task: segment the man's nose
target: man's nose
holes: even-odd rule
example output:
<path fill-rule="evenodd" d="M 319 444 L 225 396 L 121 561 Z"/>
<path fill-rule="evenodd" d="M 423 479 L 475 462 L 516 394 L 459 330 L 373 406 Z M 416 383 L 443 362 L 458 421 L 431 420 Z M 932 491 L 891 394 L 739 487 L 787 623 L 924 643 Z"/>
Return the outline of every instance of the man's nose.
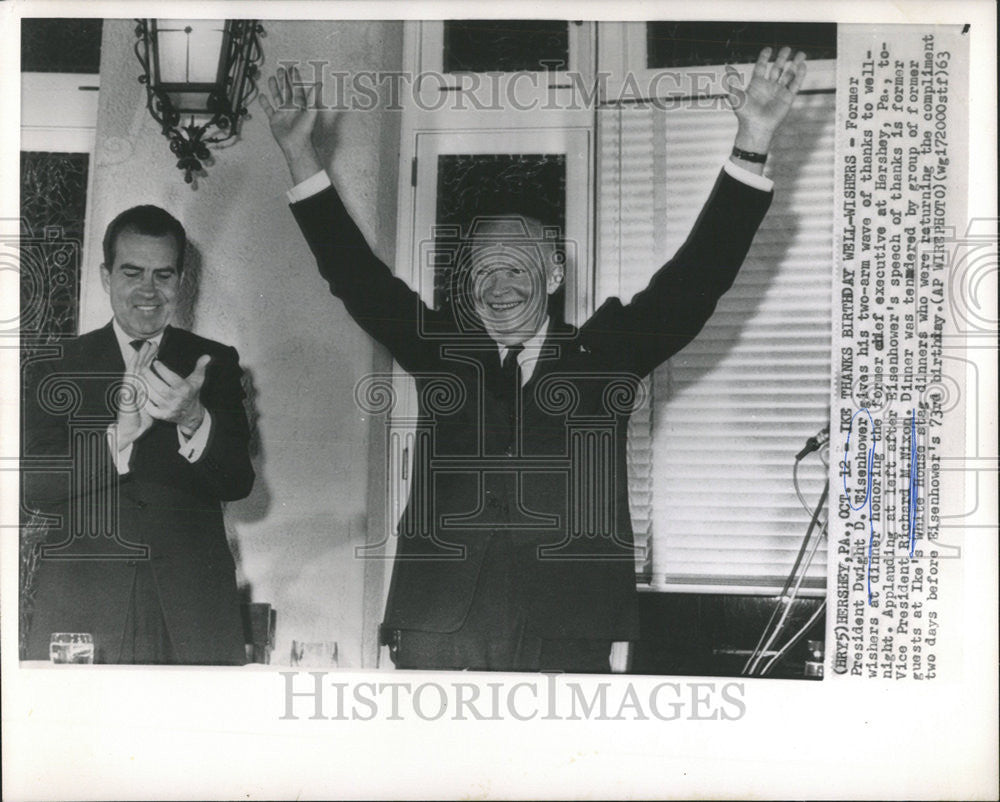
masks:
<path fill-rule="evenodd" d="M 510 288 L 509 283 L 504 281 L 501 277 L 494 275 L 489 277 L 488 277 L 485 283 L 485 291 L 492 295 L 501 295 L 507 292 Z"/>
<path fill-rule="evenodd" d="M 152 273 L 144 274 L 140 283 L 140 290 L 147 294 L 151 294 L 155 292 L 155 279 Z"/>

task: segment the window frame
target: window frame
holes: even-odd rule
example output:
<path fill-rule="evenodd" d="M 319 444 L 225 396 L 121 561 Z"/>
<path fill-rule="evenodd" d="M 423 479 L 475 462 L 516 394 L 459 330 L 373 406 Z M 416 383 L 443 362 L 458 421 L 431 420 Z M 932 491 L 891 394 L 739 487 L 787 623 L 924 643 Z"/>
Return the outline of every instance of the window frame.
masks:
<path fill-rule="evenodd" d="M 646 22 L 641 22 L 599 23 L 597 36 L 600 43 L 598 68 L 601 111 L 633 105 L 658 108 L 653 114 L 669 115 L 672 102 L 702 98 L 708 101 L 716 100 L 726 95 L 722 82 L 725 65 L 717 65 L 664 69 L 646 68 Z M 774 595 L 782 589 L 774 584 L 750 582 L 658 580 L 651 571 L 637 573 L 637 587 L 644 592 L 741 595 Z M 836 59 L 811 61 L 801 94 L 833 93 L 836 85 Z M 621 292 L 622 278 L 617 272 L 618 265 L 602 265 L 600 258 L 601 247 L 596 247 L 594 255 L 596 300 Z M 654 553 L 660 539 L 655 532 L 657 515 L 654 503 L 650 511 L 652 530 L 645 542 Z M 595 178 L 602 175 L 601 159 L 606 157 L 599 124 L 594 133 L 599 156 Z M 803 585 L 798 594 L 804 596 L 824 597 L 827 588 Z M 752 72 L 753 64 L 734 65 L 746 85 Z M 600 190 L 595 184 L 595 209 L 600 216 L 598 196 Z M 663 231 L 655 233 L 657 251 L 662 243 Z M 667 383 L 671 370 L 669 361 L 661 370 L 667 371 Z M 666 189 L 653 187 L 654 194 L 662 195 Z M 601 231 L 601 219 L 596 219 L 595 231 Z M 830 220 L 833 225 L 833 201 L 831 197 Z M 657 493 L 655 478 L 651 477 L 653 493 Z M 651 429 L 646 435 L 652 443 L 654 433 Z M 658 120 L 654 125 L 668 125 L 664 120 Z M 663 204 L 659 196 L 656 201 L 657 209 Z M 655 558 L 648 554 L 648 564 Z"/>
<path fill-rule="evenodd" d="M 100 76 L 95 74 L 26 72 L 21 74 L 20 151 L 26 151 L 87 153 L 93 156 L 95 146 Z"/>
<path fill-rule="evenodd" d="M 595 22 L 570 23 L 570 70 L 539 73 L 483 73 L 477 89 L 469 73 L 442 73 L 443 21 L 404 21 L 402 72 L 411 78 L 410 92 L 403 92 L 397 194 L 397 230 L 394 272 L 430 303 L 434 289 L 420 280 L 418 233 L 436 213 L 434 154 L 496 152 L 482 149 L 487 144 L 508 140 L 508 153 L 563 153 L 566 157 L 566 232 L 577 231 L 577 282 L 567 292 L 567 320 L 584 319 L 593 312 L 594 195 L 594 108 L 573 103 L 579 80 L 590 90 L 596 61 Z M 386 546 L 380 557 L 388 572 L 396 549 L 395 530 L 410 492 L 412 447 L 418 413 L 414 380 L 394 362 L 391 381 L 397 401 L 390 414 L 392 441 L 387 453 Z M 525 90 L 516 100 L 529 108 L 523 111 L 496 109 L 495 92 L 503 97 L 517 85 Z M 420 85 L 421 72 L 435 72 L 439 79 L 432 84 Z M 380 611 L 384 609 L 390 582 L 383 581 Z M 438 109 L 441 96 L 462 100 Z"/>
<path fill-rule="evenodd" d="M 646 66 L 647 51 L 645 22 L 599 23 L 597 35 L 601 43 L 597 71 L 602 105 L 621 101 L 648 100 L 668 101 L 672 99 L 690 97 L 696 94 L 711 97 L 723 96 L 725 92 L 717 65 L 675 68 L 650 68 Z M 809 60 L 807 73 L 799 93 L 831 90 L 835 87 L 836 59 Z M 749 81 L 753 64 L 733 64 L 745 83 Z M 634 88 L 656 90 L 635 93 Z"/>
<path fill-rule="evenodd" d="M 509 90 L 512 81 L 524 81 L 514 77 L 526 73 L 508 72 L 473 73 L 462 71 L 445 73 L 443 69 L 444 20 L 425 20 L 407 24 L 409 44 L 413 49 L 408 59 L 404 53 L 404 63 L 410 66 L 413 75 L 435 73 L 445 91 L 469 87 L 475 76 L 490 76 L 489 86 L 473 92 L 485 105 L 489 103 L 488 90 L 495 86 L 504 91 Z M 593 76 L 595 60 L 595 24 L 591 22 L 567 21 L 569 37 L 569 63 L 565 69 L 540 72 L 531 71 L 526 74 L 534 77 L 534 91 L 525 94 L 523 101 L 549 105 L 563 105 L 559 103 L 551 103 L 550 93 L 555 91 L 561 98 L 573 85 L 570 73 L 576 73 L 589 81 Z M 436 91 L 434 87 L 428 87 L 426 91 Z M 420 97 L 430 97 L 422 93 Z"/>

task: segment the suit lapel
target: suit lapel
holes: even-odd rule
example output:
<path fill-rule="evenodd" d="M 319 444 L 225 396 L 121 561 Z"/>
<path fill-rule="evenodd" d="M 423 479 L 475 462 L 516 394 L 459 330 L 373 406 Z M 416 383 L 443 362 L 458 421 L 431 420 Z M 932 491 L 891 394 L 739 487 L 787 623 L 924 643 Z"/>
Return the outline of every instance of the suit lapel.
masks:
<path fill-rule="evenodd" d="M 568 349 L 574 348 L 575 343 L 574 330 L 572 326 L 565 325 L 557 327 L 551 326 L 543 343 L 542 349 L 531 376 L 525 385 L 524 390 L 532 390 L 536 383 L 550 373 L 556 370 L 567 354 Z M 529 393 L 525 398 L 532 398 L 534 393 Z"/>
<path fill-rule="evenodd" d="M 157 354 L 157 358 L 164 360 L 170 360 L 176 357 L 176 353 L 178 346 L 177 338 L 175 335 L 175 331 L 172 326 L 167 326 L 164 331 Z"/>
<path fill-rule="evenodd" d="M 501 380 L 502 376 L 499 349 L 495 342 L 488 340 L 490 346 L 479 351 L 478 358 L 482 361 L 485 384 L 491 395 L 498 398 L 503 398 L 504 392 Z"/>
<path fill-rule="evenodd" d="M 185 343 L 183 330 L 179 330 L 171 326 L 166 326 L 156 358 L 178 375 L 185 376 L 193 369 L 190 351 L 190 346 Z"/>
<path fill-rule="evenodd" d="M 94 332 L 94 336 L 86 349 L 86 357 L 88 369 L 94 373 L 121 374 L 125 372 L 125 365 L 111 322 Z"/>
<path fill-rule="evenodd" d="M 68 370 L 78 376 L 79 385 L 83 392 L 85 413 L 98 419 L 113 419 L 117 414 L 117 403 L 118 393 L 112 390 L 121 380 L 125 370 L 125 366 L 111 322 L 107 325 L 81 336 L 78 341 L 80 348 L 78 359 L 74 357 L 73 363 Z"/>

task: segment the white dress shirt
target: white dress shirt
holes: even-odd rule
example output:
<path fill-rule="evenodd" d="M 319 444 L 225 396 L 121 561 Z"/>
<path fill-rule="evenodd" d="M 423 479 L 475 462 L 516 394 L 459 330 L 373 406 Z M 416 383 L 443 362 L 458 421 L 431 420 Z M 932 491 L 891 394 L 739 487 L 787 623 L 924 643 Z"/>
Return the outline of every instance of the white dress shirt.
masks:
<path fill-rule="evenodd" d="M 535 335 L 523 343 L 524 348 L 517 356 L 520 369 L 520 384 L 523 388 L 530 379 L 533 373 L 547 335 L 550 322 L 550 318 L 547 315 Z M 498 343 L 501 365 L 507 355 L 508 347 Z"/>

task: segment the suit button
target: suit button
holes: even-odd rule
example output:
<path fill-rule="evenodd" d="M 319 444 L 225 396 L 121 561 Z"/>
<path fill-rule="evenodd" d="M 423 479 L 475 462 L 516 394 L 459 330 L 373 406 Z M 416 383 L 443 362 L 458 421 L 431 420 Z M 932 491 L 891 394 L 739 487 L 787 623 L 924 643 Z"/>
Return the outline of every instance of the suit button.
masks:
<path fill-rule="evenodd" d="M 136 560 L 129 560 L 125 563 L 127 567 L 135 567 L 137 564 Z"/>
<path fill-rule="evenodd" d="M 505 452 L 506 456 L 510 457 L 514 456 L 515 451 L 513 446 L 509 445 L 506 450 Z"/>
<path fill-rule="evenodd" d="M 147 502 L 140 500 L 136 502 L 136 507 L 139 509 L 143 509 L 147 506 Z"/>

